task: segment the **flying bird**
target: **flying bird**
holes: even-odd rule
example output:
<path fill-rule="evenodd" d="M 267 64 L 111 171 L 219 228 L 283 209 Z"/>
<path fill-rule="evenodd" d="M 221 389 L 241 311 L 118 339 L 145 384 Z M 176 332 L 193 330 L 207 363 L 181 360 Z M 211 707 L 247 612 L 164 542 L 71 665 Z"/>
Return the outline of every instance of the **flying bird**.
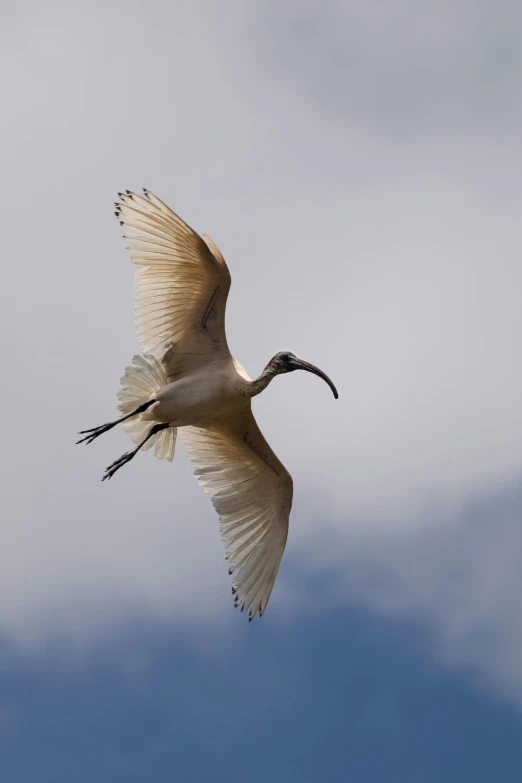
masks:
<path fill-rule="evenodd" d="M 122 416 L 116 420 L 80 433 L 85 436 L 77 442 L 88 444 L 120 423 L 136 446 L 107 467 L 102 480 L 109 479 L 138 453 L 154 447 L 155 457 L 172 461 L 178 434 L 184 446 L 198 481 L 209 495 L 219 516 L 219 524 L 233 581 L 234 605 L 253 616 L 262 616 L 269 601 L 287 539 L 293 491 L 292 478 L 263 437 L 251 411 L 251 399 L 263 391 L 275 376 L 301 369 L 317 375 L 329 385 L 336 400 L 339 394 L 330 378 L 317 367 L 284 350 L 272 357 L 259 377 L 252 380 L 229 351 L 225 331 L 225 309 L 232 278 L 218 246 L 205 234 L 200 236 L 158 198 L 145 188 L 142 196 L 129 191 L 120 194 L 115 213 L 126 232 L 127 248 L 136 267 L 134 309 L 137 335 L 143 354 L 135 356 L 121 379 L 118 408 Z"/>

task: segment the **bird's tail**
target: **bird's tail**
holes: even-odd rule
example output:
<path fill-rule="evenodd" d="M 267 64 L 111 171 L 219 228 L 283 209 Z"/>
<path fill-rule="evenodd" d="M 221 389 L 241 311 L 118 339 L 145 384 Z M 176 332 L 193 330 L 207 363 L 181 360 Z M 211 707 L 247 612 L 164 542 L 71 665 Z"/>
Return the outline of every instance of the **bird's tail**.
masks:
<path fill-rule="evenodd" d="M 125 367 L 125 372 L 120 381 L 121 388 L 117 396 L 119 401 L 118 408 L 122 414 L 126 415 L 153 398 L 168 382 L 164 369 L 158 360 L 151 355 L 140 356 L 136 354 L 133 358 L 133 365 Z M 173 460 L 177 433 L 177 428 L 169 427 L 152 436 L 142 448 L 143 452 L 155 445 L 154 454 L 158 459 Z M 138 443 L 145 437 L 152 421 L 143 419 L 141 415 L 136 415 L 123 423 L 122 428 L 127 432 L 134 443 Z"/>

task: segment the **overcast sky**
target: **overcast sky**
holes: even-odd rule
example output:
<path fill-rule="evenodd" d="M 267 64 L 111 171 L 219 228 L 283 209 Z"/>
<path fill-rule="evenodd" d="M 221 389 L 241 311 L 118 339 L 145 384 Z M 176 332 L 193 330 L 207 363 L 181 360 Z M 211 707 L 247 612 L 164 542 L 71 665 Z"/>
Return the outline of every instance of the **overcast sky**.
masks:
<path fill-rule="evenodd" d="M 271 631 L 350 607 L 398 622 L 422 617 L 436 664 L 475 672 L 490 691 L 522 708 L 522 531 L 521 301 L 522 111 L 521 11 L 518 2 L 298 2 L 294 0 L 176 2 L 20 3 L 4 9 L 0 53 L 3 110 L 1 158 L 4 277 L 3 465 L 5 505 L 0 531 L 0 630 L 11 643 L 36 653 L 58 636 L 85 653 L 126 618 L 138 615 L 189 637 L 204 623 L 233 632 L 243 619 L 234 610 L 214 511 L 194 481 L 180 447 L 172 466 L 142 454 L 108 485 L 100 482 L 104 467 L 128 448 L 126 435 L 114 431 L 87 448 L 74 445 L 75 433 L 113 417 L 120 375 L 138 348 L 132 325 L 132 271 L 111 206 L 119 190 L 149 187 L 199 231 L 213 236 L 227 260 L 233 280 L 227 312 L 227 334 L 233 354 L 255 376 L 275 352 L 287 349 L 325 369 L 340 391 L 337 403 L 319 379 L 300 373 L 277 379 L 253 404 L 264 435 L 295 478 L 295 495 L 289 542 L 264 625 Z"/>

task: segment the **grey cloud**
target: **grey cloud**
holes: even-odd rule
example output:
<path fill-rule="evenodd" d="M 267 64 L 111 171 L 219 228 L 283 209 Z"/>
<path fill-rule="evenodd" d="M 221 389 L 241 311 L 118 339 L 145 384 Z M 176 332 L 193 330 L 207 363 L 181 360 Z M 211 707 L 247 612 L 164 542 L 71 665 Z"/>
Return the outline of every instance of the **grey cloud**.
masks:
<path fill-rule="evenodd" d="M 353 534 L 349 544 L 346 536 L 328 526 L 325 533 L 330 542 L 321 557 L 321 574 L 327 567 L 324 557 L 337 577 L 323 590 L 319 601 L 317 596 L 310 596 L 316 610 L 325 603 L 349 600 L 379 612 L 414 617 L 428 633 L 426 653 L 444 662 L 470 670 L 479 684 L 500 690 L 506 698 L 522 707 L 522 626 L 519 609 L 522 592 L 522 485 L 518 479 L 481 492 L 455 513 L 435 508 L 420 528 L 400 531 L 387 527 L 384 518 L 377 532 L 374 524 L 368 530 L 361 527 Z M 308 553 L 309 564 L 316 558 Z"/>
<path fill-rule="evenodd" d="M 436 129 L 448 131 L 448 121 L 477 133 L 500 128 L 510 114 L 520 117 L 520 49 L 517 42 L 522 16 L 519 6 L 513 3 L 483 4 L 472 2 L 455 4 L 450 2 L 418 4 L 412 0 L 390 3 L 361 4 L 341 2 L 279 3 L 275 1 L 245 9 L 252 58 L 272 80 L 282 79 L 286 86 L 303 92 L 324 110 L 330 111 L 342 121 L 346 116 L 355 121 L 364 119 L 384 132 L 397 132 L 407 137 Z"/>
<path fill-rule="evenodd" d="M 476 103 L 477 125 L 465 124 L 458 110 L 445 112 L 447 125 L 436 138 L 420 119 L 441 108 L 434 79 L 421 104 L 408 102 L 404 111 L 420 114 L 406 140 L 391 133 L 376 91 L 372 99 L 382 118 L 344 95 L 332 112 L 337 86 L 324 68 L 312 78 L 302 32 L 267 30 L 269 11 L 296 20 L 297 4 L 268 5 L 263 30 L 256 10 L 231 2 L 226 20 L 218 21 L 214 4 L 157 2 L 124 6 L 51 4 L 14 17 L 0 56 L 6 97 L 1 155 L 4 179 L 0 199 L 3 219 L 5 368 L 3 441 L 4 514 L 0 535 L 0 627 L 24 640 L 37 639 L 59 626 L 79 635 L 97 632 L 130 611 L 146 611 L 178 623 L 232 617 L 227 576 L 213 511 L 191 477 L 180 449 L 172 467 L 142 456 L 107 487 L 99 482 L 104 467 L 128 447 L 120 432 L 86 449 L 74 446 L 76 430 L 105 421 L 114 412 L 119 376 L 137 350 L 132 321 L 132 273 L 111 208 L 118 189 L 147 185 L 220 245 L 234 276 L 226 325 L 233 351 L 252 375 L 278 350 L 288 349 L 326 369 L 340 390 L 337 403 L 312 376 L 279 378 L 256 402 L 255 412 L 266 437 L 296 478 L 296 502 L 287 557 L 272 602 L 272 617 L 289 610 L 283 599 L 292 594 L 291 559 L 304 568 L 310 556 L 330 574 L 339 535 L 349 548 L 363 526 L 373 533 L 377 561 L 384 524 L 401 543 L 415 538 L 433 516 L 455 519 L 458 508 L 482 488 L 516 475 L 522 463 L 521 374 L 518 358 L 521 322 L 520 138 L 517 115 L 505 102 L 520 77 L 520 65 L 499 18 L 459 50 L 457 33 L 450 35 L 453 61 L 480 62 L 487 34 L 514 54 L 499 105 L 513 127 L 481 124 L 486 104 Z M 374 22 L 329 4 L 318 31 L 308 29 L 314 48 L 335 51 L 349 26 L 349 40 L 360 39 L 354 66 L 364 82 L 385 73 L 389 63 L 372 33 Z M 400 67 L 438 60 L 438 48 L 407 42 L 399 20 L 386 18 L 406 52 Z M 406 579 L 400 606 L 416 605 L 420 583 Z M 298 67 L 294 76 L 277 62 L 285 41 Z M 448 13 L 440 37 L 458 12 L 433 3 L 431 14 Z M 318 493 L 316 518 L 305 513 L 310 489 Z M 278 50 L 268 64 L 269 42 Z M 442 64 L 435 72 L 448 84 Z M 318 100 L 319 85 L 330 91 Z M 506 573 L 517 565 L 506 558 Z M 504 529 L 506 543 L 515 530 Z"/>

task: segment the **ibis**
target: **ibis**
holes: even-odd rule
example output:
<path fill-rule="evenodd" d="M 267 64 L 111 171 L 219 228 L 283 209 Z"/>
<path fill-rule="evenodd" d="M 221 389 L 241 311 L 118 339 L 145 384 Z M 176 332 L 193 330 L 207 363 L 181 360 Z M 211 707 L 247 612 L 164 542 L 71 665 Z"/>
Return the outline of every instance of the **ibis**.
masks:
<path fill-rule="evenodd" d="M 337 400 L 338 392 L 329 377 L 316 366 L 284 350 L 272 357 L 258 378 L 252 380 L 228 348 L 225 330 L 225 309 L 231 282 L 229 269 L 217 245 L 205 234 L 200 236 L 154 194 L 144 188 L 142 196 L 130 191 L 119 194 L 116 211 L 132 261 L 136 267 L 134 310 L 138 341 L 142 350 L 125 370 L 118 395 L 119 419 L 79 433 L 84 436 L 79 442 L 88 444 L 120 423 L 136 446 L 107 467 L 102 480 L 110 479 L 139 452 L 153 447 L 156 458 L 172 461 L 178 435 L 181 440 L 199 483 L 210 496 L 219 517 L 219 525 L 226 552 L 235 605 L 252 617 L 263 615 L 269 601 L 287 539 L 293 492 L 292 478 L 264 438 L 252 414 L 251 399 L 262 392 L 276 376 L 302 369 L 325 380 Z"/>

